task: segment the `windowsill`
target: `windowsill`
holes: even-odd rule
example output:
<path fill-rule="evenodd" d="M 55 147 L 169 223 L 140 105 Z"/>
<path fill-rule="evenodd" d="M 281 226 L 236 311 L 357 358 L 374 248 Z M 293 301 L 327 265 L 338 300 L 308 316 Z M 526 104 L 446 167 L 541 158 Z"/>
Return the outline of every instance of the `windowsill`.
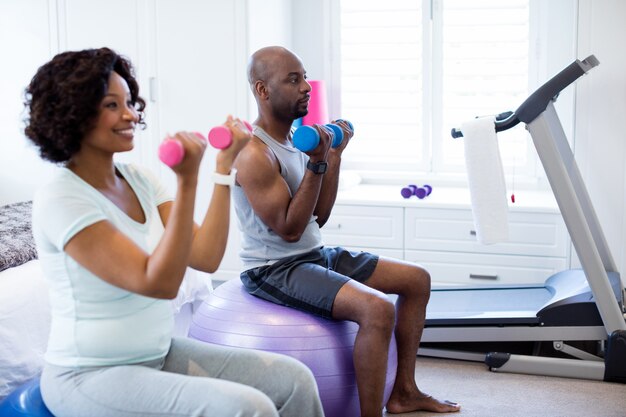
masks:
<path fill-rule="evenodd" d="M 442 187 L 463 188 L 468 188 L 467 176 L 466 173 L 455 173 L 437 174 L 430 172 L 416 171 L 412 172 L 404 171 L 382 171 L 350 170 L 342 169 L 340 180 L 346 179 L 345 183 L 355 184 L 354 178 L 358 178 L 357 183 L 362 184 L 396 185 L 423 184 L 437 185 Z M 505 174 L 505 179 L 507 190 L 515 189 L 516 190 L 522 189 L 536 191 L 550 191 L 550 186 L 545 178 L 517 175 L 513 175 Z"/>
<path fill-rule="evenodd" d="M 466 209 L 471 208 L 470 191 L 465 187 L 434 186 L 430 195 L 421 200 L 414 196 L 407 199 L 403 198 L 399 191 L 407 185 L 383 184 L 371 184 L 363 183 L 339 190 L 336 204 L 375 206 L 416 207 L 427 208 Z M 509 199 L 509 211 L 526 211 L 552 213 L 559 213 L 559 209 L 553 194 L 549 191 L 537 190 L 517 190 L 515 194 L 516 202 L 512 203 Z"/>

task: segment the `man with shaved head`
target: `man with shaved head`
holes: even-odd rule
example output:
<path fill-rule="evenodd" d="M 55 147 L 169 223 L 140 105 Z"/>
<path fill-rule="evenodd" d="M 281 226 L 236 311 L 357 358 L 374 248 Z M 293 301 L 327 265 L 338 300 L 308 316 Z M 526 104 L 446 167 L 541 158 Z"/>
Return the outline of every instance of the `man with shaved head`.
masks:
<path fill-rule="evenodd" d="M 430 293 L 430 276 L 424 269 L 412 263 L 380 257 L 366 252 L 352 252 L 340 247 L 324 247 L 319 229 L 328 221 L 337 194 L 341 157 L 354 132 L 345 121 L 335 122 L 344 130 L 344 141 L 336 148 L 331 148 L 333 131 L 323 126 L 315 125 L 320 137 L 320 144 L 314 149 L 304 154 L 293 146 L 291 128 L 293 121 L 307 114 L 311 88 L 302 62 L 294 53 L 282 47 L 273 46 L 260 49 L 252 55 L 248 68 L 248 80 L 257 103 L 259 116 L 255 122 L 254 137 L 238 156 L 234 165 L 237 170 L 237 185 L 232 192 L 242 234 L 242 248 L 240 253 L 245 270 L 240 276 L 248 292 L 267 300 L 329 318 L 354 321 L 360 326 L 354 345 L 354 363 L 362 416 L 381 416 L 384 405 L 389 413 L 403 413 L 421 410 L 436 412 L 453 412 L 461 409 L 456 403 L 438 400 L 421 392 L 416 385 L 414 373 L 417 351 L 424 324 L 426 307 Z M 395 330 L 398 353 L 397 378 L 387 405 L 383 401 L 389 343 Z M 386 293 L 399 295 L 395 307 Z"/>

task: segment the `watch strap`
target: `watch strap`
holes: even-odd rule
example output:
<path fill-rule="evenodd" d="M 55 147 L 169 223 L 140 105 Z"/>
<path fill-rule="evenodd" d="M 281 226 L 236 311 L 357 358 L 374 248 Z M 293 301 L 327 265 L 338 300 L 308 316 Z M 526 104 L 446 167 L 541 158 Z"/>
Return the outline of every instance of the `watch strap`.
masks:
<path fill-rule="evenodd" d="M 306 167 L 310 170 L 316 174 L 323 174 L 327 171 L 328 163 L 324 161 L 319 161 L 321 162 L 314 163 L 309 160 L 308 159 Z"/>
<path fill-rule="evenodd" d="M 212 179 L 215 184 L 224 185 L 231 187 L 235 186 L 236 180 L 236 176 L 237 170 L 233 168 L 232 167 L 230 174 L 226 175 L 215 172 L 212 173 Z"/>

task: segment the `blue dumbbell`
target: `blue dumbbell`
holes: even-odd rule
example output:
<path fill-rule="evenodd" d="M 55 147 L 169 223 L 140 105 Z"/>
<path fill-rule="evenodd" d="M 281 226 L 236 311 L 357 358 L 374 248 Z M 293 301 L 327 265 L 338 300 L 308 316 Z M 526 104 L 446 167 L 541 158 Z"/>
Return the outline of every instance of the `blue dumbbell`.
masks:
<path fill-rule="evenodd" d="M 299 126 L 293 135 L 293 143 L 295 147 L 303 152 L 307 152 L 313 150 L 318 146 L 320 138 L 317 130 L 311 126 Z M 339 146 L 343 140 L 343 130 L 337 124 L 326 124 L 325 126 L 333 130 L 334 136 L 331 146 L 335 148 Z M 346 121 L 350 127 L 350 129 L 354 129 L 352 125 L 349 121 Z"/>

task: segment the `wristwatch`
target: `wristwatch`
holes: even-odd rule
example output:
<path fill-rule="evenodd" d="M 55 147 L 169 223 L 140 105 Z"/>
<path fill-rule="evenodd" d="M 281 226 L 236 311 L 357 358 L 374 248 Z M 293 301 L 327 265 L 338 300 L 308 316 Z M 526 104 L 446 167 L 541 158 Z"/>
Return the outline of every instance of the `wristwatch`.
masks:
<path fill-rule="evenodd" d="M 325 161 L 318 162 L 314 163 L 309 160 L 307 163 L 306 167 L 314 173 L 317 174 L 324 174 L 327 170 L 328 163 Z"/>

